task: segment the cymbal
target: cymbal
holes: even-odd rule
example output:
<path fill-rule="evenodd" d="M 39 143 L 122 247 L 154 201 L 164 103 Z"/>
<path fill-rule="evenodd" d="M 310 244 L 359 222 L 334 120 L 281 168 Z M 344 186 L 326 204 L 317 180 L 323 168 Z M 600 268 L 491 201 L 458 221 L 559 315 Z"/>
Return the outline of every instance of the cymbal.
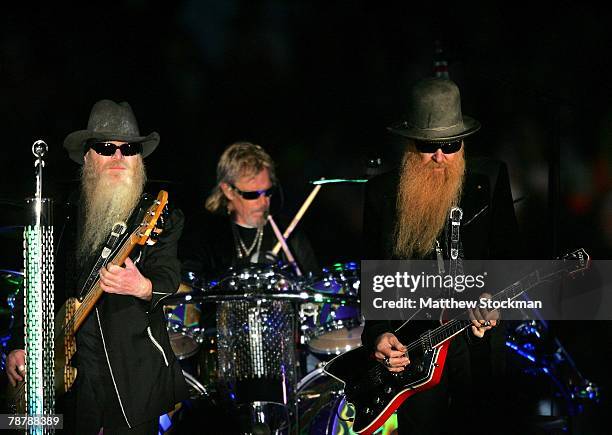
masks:
<path fill-rule="evenodd" d="M 23 277 L 24 273 L 22 271 L 7 269 L 0 269 L 0 274 L 13 276 Z"/>
<path fill-rule="evenodd" d="M 367 183 L 369 179 L 346 179 L 340 178 L 338 179 L 325 179 L 313 180 L 309 182 L 310 184 L 314 185 L 337 184 L 353 184 L 357 183 L 358 184 Z"/>

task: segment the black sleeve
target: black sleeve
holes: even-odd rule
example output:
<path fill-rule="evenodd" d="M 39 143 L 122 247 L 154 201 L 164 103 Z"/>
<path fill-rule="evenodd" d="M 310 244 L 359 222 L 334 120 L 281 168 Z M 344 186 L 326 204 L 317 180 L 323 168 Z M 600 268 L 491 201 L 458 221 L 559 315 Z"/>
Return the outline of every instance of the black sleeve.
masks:
<path fill-rule="evenodd" d="M 183 273 L 192 272 L 201 278 L 209 278 L 208 274 L 214 274 L 222 261 L 218 261 L 217 258 L 222 258 L 225 253 L 219 252 L 215 252 L 213 237 L 220 235 L 214 232 L 221 232 L 224 230 L 217 225 L 218 221 L 203 213 L 199 213 L 187 218 L 183 235 L 179 243 L 178 253 L 182 266 Z M 231 264 L 223 264 L 227 268 Z M 231 232 L 226 236 L 231 237 Z"/>
<path fill-rule="evenodd" d="M 386 332 L 392 332 L 395 330 L 394 326 L 390 321 L 382 320 L 376 320 L 368 321 L 366 320 L 363 331 L 361 336 L 362 344 L 365 347 L 373 351 L 375 344 L 377 338 L 382 334 Z"/>
<path fill-rule="evenodd" d="M 150 302 L 152 310 L 156 308 L 161 300 L 177 291 L 180 283 L 181 278 L 180 263 L 178 259 L 177 252 L 178 241 L 182 233 L 184 224 L 184 217 L 182 211 L 174 208 L 165 224 L 163 231 L 159 236 L 156 245 L 145 247 L 146 253 L 143 257 L 143 260 L 139 268 L 142 274 L 152 282 L 152 298 Z"/>
<path fill-rule="evenodd" d="M 311 244 L 309 240 L 303 232 L 294 232 L 296 233 L 289 238 L 288 243 L 301 271 L 305 274 L 309 272 L 316 274 L 320 272 L 319 265 Z"/>

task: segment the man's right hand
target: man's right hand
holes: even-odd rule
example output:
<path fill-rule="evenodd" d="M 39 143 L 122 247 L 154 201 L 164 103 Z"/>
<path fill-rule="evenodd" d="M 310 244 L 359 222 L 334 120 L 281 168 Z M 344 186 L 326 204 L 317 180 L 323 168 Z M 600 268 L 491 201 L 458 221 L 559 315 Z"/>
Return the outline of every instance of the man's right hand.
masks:
<path fill-rule="evenodd" d="M 21 349 L 17 349 L 10 352 L 7 357 L 6 362 L 6 371 L 10 382 L 13 387 L 17 386 L 17 382 L 20 382 L 24 380 L 25 371 L 25 351 Z"/>
<path fill-rule="evenodd" d="M 377 338 L 376 342 L 374 355 L 377 360 L 387 367 L 388 370 L 392 372 L 401 372 L 410 362 L 406 352 L 406 347 L 402 344 L 399 341 L 395 335 L 391 333 L 384 333 Z"/>

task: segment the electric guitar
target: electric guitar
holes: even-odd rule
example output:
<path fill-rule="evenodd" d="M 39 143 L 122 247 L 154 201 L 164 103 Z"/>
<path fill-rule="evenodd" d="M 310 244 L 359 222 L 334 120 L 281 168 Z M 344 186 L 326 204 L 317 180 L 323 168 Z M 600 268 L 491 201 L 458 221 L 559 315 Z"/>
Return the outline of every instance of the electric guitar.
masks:
<path fill-rule="evenodd" d="M 403 372 L 393 373 L 375 359 L 371 350 L 361 346 L 335 357 L 323 368 L 326 373 L 344 383 L 344 392 L 347 403 L 352 404 L 355 410 L 355 417 L 352 430 L 360 434 L 371 434 L 380 427 L 407 398 L 433 387 L 440 382 L 451 339 L 472 325 L 471 321 L 456 318 L 441 324 L 438 328 L 423 331 L 419 326 L 419 322 L 415 325 L 410 319 L 400 326 L 394 333 L 400 341 L 406 345 L 410 363 Z M 513 300 L 528 290 L 543 282 L 550 281 L 585 270 L 589 265 L 590 257 L 583 248 L 562 257 L 564 261 L 556 263 L 548 269 L 534 271 L 493 296 L 493 300 Z M 432 324 L 426 321 L 421 323 Z"/>
<path fill-rule="evenodd" d="M 99 271 L 99 266 L 103 267 L 110 263 L 121 267 L 136 245 L 155 244 L 157 235 L 163 231 L 155 225 L 163 221 L 162 214 L 165 212 L 168 200 L 168 193 L 162 189 L 153 203 L 147 210 L 141 222 L 131 233 L 128 237 L 123 237 L 124 241 L 108 252 L 103 252 L 87 281 L 85 287 L 90 289 L 82 298 L 69 298 L 62 306 L 55 316 L 54 333 L 54 357 L 55 385 L 56 397 L 66 393 L 72 386 L 76 378 L 77 370 L 69 364 L 76 353 L 76 334 L 87 318 L 104 292 L 100 286 Z M 11 412 L 18 414 L 26 414 L 25 393 L 27 380 L 17 384 L 14 388 L 9 384 L 8 396 Z M 116 225 L 111 234 L 110 239 L 121 236 Z"/>

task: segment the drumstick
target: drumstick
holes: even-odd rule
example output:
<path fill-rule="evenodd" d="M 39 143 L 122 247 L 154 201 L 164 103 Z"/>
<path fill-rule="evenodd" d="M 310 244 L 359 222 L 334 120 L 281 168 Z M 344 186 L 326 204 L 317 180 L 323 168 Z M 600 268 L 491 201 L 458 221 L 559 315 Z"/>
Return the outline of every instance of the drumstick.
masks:
<path fill-rule="evenodd" d="M 273 219 L 271 215 L 268 215 L 268 219 L 276 236 L 280 243 L 289 263 L 293 265 L 295 269 L 295 271 L 298 276 L 303 276 L 287 244 L 285 239 L 281 233 L 278 227 Z"/>
<path fill-rule="evenodd" d="M 315 198 L 321 188 L 321 185 L 316 185 L 311 192 L 295 216 L 292 221 L 283 234 L 283 238 L 286 239 L 289 237 Z M 272 251 L 273 255 L 277 255 L 281 248 L 281 244 L 280 239 L 274 247 Z"/>

